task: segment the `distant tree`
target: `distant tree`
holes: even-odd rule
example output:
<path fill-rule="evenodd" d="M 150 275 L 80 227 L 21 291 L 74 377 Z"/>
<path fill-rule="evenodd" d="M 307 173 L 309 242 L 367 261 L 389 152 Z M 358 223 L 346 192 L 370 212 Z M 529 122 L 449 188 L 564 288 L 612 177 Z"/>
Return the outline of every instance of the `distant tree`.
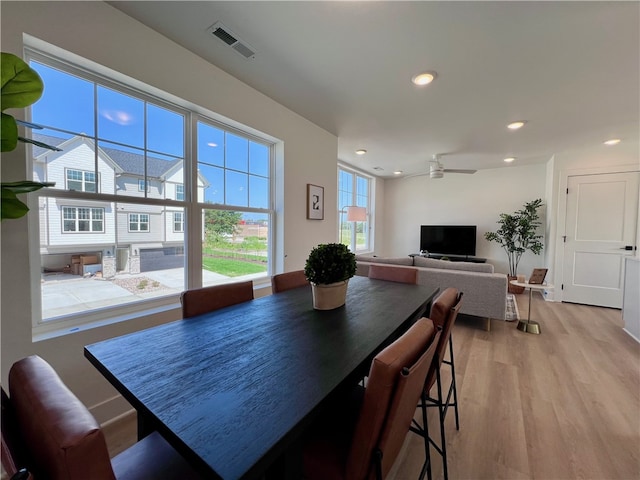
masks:
<path fill-rule="evenodd" d="M 241 221 L 242 215 L 240 212 L 229 211 L 225 210 L 205 210 L 205 231 L 207 236 L 211 235 L 216 239 L 225 234 L 232 235 L 239 233 L 238 225 Z"/>

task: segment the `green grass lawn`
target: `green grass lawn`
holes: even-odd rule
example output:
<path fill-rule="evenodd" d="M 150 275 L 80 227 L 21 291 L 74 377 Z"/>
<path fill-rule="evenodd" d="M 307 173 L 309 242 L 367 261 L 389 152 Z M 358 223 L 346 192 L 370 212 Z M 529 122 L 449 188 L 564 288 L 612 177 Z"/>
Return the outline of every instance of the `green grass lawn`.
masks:
<path fill-rule="evenodd" d="M 267 271 L 267 264 L 244 261 L 238 259 L 203 257 L 203 267 L 208 270 L 223 275 L 231 277 L 235 277 L 249 274 L 265 272 Z"/>

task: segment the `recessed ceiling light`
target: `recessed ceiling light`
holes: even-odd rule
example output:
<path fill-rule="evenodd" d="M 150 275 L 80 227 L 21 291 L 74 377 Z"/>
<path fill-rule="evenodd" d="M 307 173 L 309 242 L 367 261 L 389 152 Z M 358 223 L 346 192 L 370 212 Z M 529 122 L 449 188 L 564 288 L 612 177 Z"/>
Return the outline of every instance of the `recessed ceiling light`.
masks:
<path fill-rule="evenodd" d="M 354 152 L 358 155 L 365 155 L 367 152 L 367 150 L 363 149 L 359 149 Z"/>
<path fill-rule="evenodd" d="M 382 168 L 378 166 L 374 167 L 373 166 L 373 170 L 379 171 L 383 171 L 383 168 Z"/>
<path fill-rule="evenodd" d="M 211 147 L 217 147 L 218 145 L 216 143 L 212 142 L 208 142 L 207 145 Z"/>
<path fill-rule="evenodd" d="M 396 170 L 398 171 L 394 171 L 393 174 L 396 175 L 400 175 L 404 172 L 400 170 Z"/>
<path fill-rule="evenodd" d="M 516 121 L 507 125 L 507 128 L 511 130 L 517 130 L 521 128 L 525 125 L 526 121 Z"/>
<path fill-rule="evenodd" d="M 412 77 L 412 81 L 415 85 L 422 86 L 430 84 L 436 77 L 437 76 L 436 72 L 425 72 L 416 75 Z"/>
<path fill-rule="evenodd" d="M 608 146 L 619 144 L 621 140 L 617 138 L 613 139 L 611 139 L 604 142 L 605 145 L 610 145 Z"/>
<path fill-rule="evenodd" d="M 508 158 L 504 158 L 504 162 L 508 163 L 512 162 L 517 158 L 513 157 L 506 157 Z"/>

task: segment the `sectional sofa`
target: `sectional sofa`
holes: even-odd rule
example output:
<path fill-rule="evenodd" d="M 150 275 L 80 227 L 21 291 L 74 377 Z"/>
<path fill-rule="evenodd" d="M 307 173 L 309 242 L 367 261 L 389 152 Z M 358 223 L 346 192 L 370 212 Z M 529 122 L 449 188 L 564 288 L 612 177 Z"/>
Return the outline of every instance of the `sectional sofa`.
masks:
<path fill-rule="evenodd" d="M 417 268 L 418 272 L 417 283 L 442 290 L 448 287 L 456 288 L 464 293 L 462 305 L 460 313 L 488 319 L 495 319 L 506 320 L 506 299 L 508 283 L 506 274 L 495 273 L 493 265 L 487 263 L 453 262 L 416 256 L 390 258 L 356 255 L 357 267 L 356 275 L 367 276 L 370 264 L 389 264 Z M 491 326 L 487 320 L 487 327 Z"/>

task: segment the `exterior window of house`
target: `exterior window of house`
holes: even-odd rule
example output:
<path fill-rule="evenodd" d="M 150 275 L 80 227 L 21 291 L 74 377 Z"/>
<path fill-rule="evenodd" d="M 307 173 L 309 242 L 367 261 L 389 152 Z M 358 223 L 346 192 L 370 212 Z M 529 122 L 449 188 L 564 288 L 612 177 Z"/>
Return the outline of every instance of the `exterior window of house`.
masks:
<path fill-rule="evenodd" d="M 174 212 L 173 215 L 173 231 L 176 232 L 184 232 L 184 214 L 181 212 Z"/>
<path fill-rule="evenodd" d="M 66 171 L 67 189 L 69 190 L 89 192 L 96 192 L 96 174 L 93 172 L 68 169 Z"/>
<path fill-rule="evenodd" d="M 371 185 L 372 181 L 371 177 L 365 175 L 349 169 L 345 167 L 339 167 L 338 172 L 338 220 L 339 242 L 349 246 L 352 252 L 357 253 L 371 251 L 372 244 L 370 232 L 371 204 Z M 365 221 L 349 221 L 347 214 L 349 210 L 348 207 L 364 207 L 366 210 Z"/>
<path fill-rule="evenodd" d="M 104 232 L 104 208 L 72 207 L 63 207 L 63 230 L 65 233 L 88 232 Z"/>
<path fill-rule="evenodd" d="M 224 281 L 232 282 L 247 279 L 268 284 L 273 247 L 270 230 L 275 212 L 271 190 L 274 153 L 273 143 L 237 126 L 232 127 L 213 119 L 215 112 L 205 115 L 206 109 L 165 93 L 147 94 L 154 89 L 123 83 L 123 76 L 100 67 L 100 72 L 91 72 L 86 65 L 74 66 L 69 55 L 64 61 L 47 52 L 27 48 L 27 59 L 46 84 L 42 98 L 30 108 L 31 121 L 45 128 L 29 132 L 33 139 L 63 149 L 58 153 L 33 145 L 31 164 L 34 180 L 56 182 L 54 187 L 35 192 L 39 202 L 39 249 L 30 251 L 33 259 L 41 261 L 39 272 L 62 269 L 80 255 L 100 262 L 89 269 L 110 282 L 74 278 L 102 292 L 80 298 L 75 293 L 78 286 L 73 282 L 54 284 L 45 273 L 42 283 L 38 272 L 40 315 L 34 315 L 33 335 L 68 330 L 78 325 L 140 316 L 152 309 L 176 307 L 181 291 Z M 187 149 L 184 145 L 197 145 L 197 149 Z M 133 288 L 131 278 L 140 280 Z"/>
<path fill-rule="evenodd" d="M 149 232 L 149 214 L 129 214 L 129 232 Z"/>

